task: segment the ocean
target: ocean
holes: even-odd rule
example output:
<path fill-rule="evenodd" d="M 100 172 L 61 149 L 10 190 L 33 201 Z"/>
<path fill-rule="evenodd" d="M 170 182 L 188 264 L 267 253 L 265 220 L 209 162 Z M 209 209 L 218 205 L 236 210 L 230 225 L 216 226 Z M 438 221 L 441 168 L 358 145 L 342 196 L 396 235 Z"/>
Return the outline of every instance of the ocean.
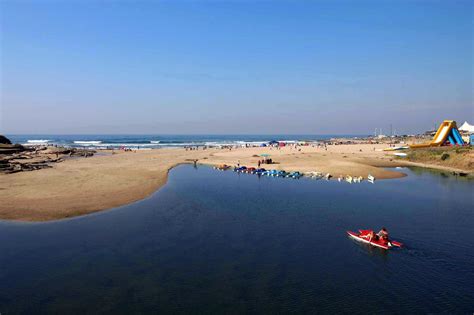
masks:
<path fill-rule="evenodd" d="M 327 140 L 336 137 L 362 137 L 367 135 L 46 135 L 36 134 L 34 135 L 6 135 L 13 143 L 17 143 L 31 145 L 43 145 L 48 144 L 72 147 L 77 147 L 97 149 L 114 148 L 153 149 L 168 147 L 201 146 L 244 145 L 246 144 L 253 145 L 259 145 L 273 140 L 290 142 L 297 141 L 310 141 Z"/>

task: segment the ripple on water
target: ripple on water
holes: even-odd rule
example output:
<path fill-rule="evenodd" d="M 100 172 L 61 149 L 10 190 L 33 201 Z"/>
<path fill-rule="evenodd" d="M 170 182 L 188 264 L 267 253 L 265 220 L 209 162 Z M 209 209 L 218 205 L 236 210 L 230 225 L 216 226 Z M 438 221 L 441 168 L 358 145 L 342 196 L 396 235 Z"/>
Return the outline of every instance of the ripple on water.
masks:
<path fill-rule="evenodd" d="M 232 172 L 217 172 L 207 167 L 180 166 L 172 170 L 167 185 L 151 197 L 138 203 L 110 211 L 77 219 L 45 224 L 23 225 L 0 223 L 0 306 L 5 313 L 30 313 L 34 311 L 72 313 L 106 312 L 111 313 L 167 312 L 184 313 L 196 312 L 209 313 L 343 313 L 467 313 L 473 310 L 474 275 L 472 267 L 474 243 L 456 241 L 471 239 L 474 214 L 465 210 L 472 208 L 472 184 L 439 177 L 435 174 L 413 174 L 407 169 L 407 178 L 378 182 L 374 185 L 347 185 L 336 182 L 258 178 L 254 176 L 239 176 Z M 394 238 L 405 244 L 405 248 L 386 251 L 359 243 L 347 237 L 346 230 L 377 228 L 386 225 Z"/>

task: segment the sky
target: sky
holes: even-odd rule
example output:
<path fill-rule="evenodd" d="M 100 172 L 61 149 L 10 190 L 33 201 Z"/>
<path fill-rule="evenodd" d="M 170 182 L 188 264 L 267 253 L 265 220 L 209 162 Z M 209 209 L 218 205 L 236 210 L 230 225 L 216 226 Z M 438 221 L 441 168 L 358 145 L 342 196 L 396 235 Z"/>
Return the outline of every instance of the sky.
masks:
<path fill-rule="evenodd" d="M 396 133 L 412 133 L 432 129 L 444 119 L 474 122 L 473 75 L 474 1 L 337 1 L 94 1 L 90 0 L 54 1 L 1 0 L 0 5 L 0 133 L 13 134 L 372 134 L 377 127 L 388 133 L 391 124 Z"/>

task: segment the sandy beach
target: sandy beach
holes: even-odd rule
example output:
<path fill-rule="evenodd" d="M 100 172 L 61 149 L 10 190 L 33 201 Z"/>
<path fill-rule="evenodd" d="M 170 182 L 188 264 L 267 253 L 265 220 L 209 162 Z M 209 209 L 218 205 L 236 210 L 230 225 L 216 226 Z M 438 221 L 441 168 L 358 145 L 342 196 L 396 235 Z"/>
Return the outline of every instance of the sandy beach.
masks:
<path fill-rule="evenodd" d="M 166 183 L 168 170 L 179 164 L 190 163 L 198 159 L 198 164 L 217 165 L 221 164 L 257 166 L 260 154 L 270 154 L 275 163 L 264 167 L 292 171 L 319 171 L 337 176 L 342 175 L 362 176 L 366 178 L 369 173 L 380 179 L 386 179 L 402 177 L 403 173 L 387 170 L 381 167 L 397 166 L 398 162 L 384 152 L 376 151 L 387 145 L 357 144 L 359 145 L 346 145 L 328 146 L 327 150 L 308 146 L 296 148 L 285 147 L 281 149 L 271 148 L 241 148 L 229 150 L 223 149 L 191 150 L 169 148 L 156 150 L 143 150 L 128 152 L 119 151 L 114 154 L 108 153 L 88 158 L 70 159 L 54 165 L 53 168 L 7 175 L 0 175 L 0 219 L 27 221 L 47 221 L 77 216 L 128 204 L 147 197 Z"/>

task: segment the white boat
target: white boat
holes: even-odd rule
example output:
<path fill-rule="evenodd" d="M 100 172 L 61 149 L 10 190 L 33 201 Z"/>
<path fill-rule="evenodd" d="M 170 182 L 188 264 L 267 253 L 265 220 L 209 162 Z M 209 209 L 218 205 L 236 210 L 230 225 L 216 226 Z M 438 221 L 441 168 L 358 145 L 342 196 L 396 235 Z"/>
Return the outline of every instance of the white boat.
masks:
<path fill-rule="evenodd" d="M 368 177 L 368 182 L 373 183 L 374 183 L 375 179 L 375 177 L 373 175 L 369 174 Z"/>
<path fill-rule="evenodd" d="M 400 157 L 405 157 L 408 155 L 405 153 L 393 153 L 393 155 Z"/>
<path fill-rule="evenodd" d="M 353 178 L 353 182 L 355 182 L 360 183 L 363 179 L 363 177 L 361 176 L 357 177 L 355 177 Z"/>
<path fill-rule="evenodd" d="M 307 176 L 313 179 L 321 179 L 323 176 L 324 175 L 320 172 L 316 172 L 312 171 L 314 172 L 309 172 L 305 174 Z"/>
<path fill-rule="evenodd" d="M 345 178 L 345 179 L 348 183 L 352 183 L 353 181 L 353 177 L 349 175 L 348 174 Z"/>
<path fill-rule="evenodd" d="M 394 147 L 391 147 L 383 149 L 383 151 L 391 151 L 404 150 L 410 148 L 407 146 L 398 146 Z"/>
<path fill-rule="evenodd" d="M 328 180 L 333 176 L 329 173 L 328 173 L 324 176 L 326 180 Z"/>

